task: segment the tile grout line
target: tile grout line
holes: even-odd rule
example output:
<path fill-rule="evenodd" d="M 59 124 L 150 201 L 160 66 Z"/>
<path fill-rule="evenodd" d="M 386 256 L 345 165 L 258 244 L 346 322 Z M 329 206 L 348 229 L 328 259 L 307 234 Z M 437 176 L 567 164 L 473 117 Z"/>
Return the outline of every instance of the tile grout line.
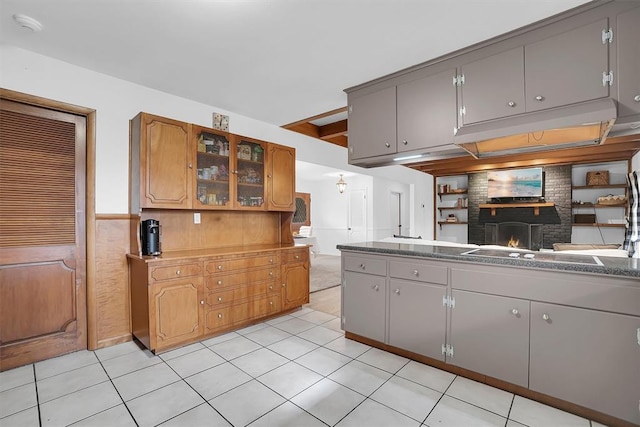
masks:
<path fill-rule="evenodd" d="M 35 363 L 33 363 L 32 366 L 33 371 L 34 385 L 36 397 L 36 403 L 38 415 L 38 419 L 40 427 L 42 427 L 42 417 L 38 392 L 38 387 L 36 374 Z"/>

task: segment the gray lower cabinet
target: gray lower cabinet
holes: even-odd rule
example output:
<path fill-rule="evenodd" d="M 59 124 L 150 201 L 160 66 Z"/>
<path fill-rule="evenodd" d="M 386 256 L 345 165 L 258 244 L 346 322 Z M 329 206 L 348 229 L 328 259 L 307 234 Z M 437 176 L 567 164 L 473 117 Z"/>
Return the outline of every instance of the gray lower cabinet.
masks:
<path fill-rule="evenodd" d="M 640 7 L 622 13 L 617 16 L 617 32 L 615 38 L 617 44 L 618 76 L 617 74 L 618 84 L 618 116 L 622 118 L 640 113 Z"/>
<path fill-rule="evenodd" d="M 603 73 L 610 71 L 608 60 L 609 42 L 602 43 L 602 31 L 609 28 L 608 19 L 604 18 L 597 21 L 533 43 L 525 45 L 525 77 L 526 111 L 531 112 L 600 98 L 609 96 L 609 84 L 603 84 Z"/>
<path fill-rule="evenodd" d="M 522 386 L 528 387 L 529 353 L 529 300 L 519 299 L 464 291 L 452 290 L 452 296 L 455 300 L 455 305 L 451 310 L 451 330 L 449 342 L 453 350 L 453 356 L 447 359 L 448 363 Z"/>
<path fill-rule="evenodd" d="M 346 331 L 381 342 L 385 342 L 386 302 L 386 277 L 348 271 L 343 271 L 342 301 L 342 328 Z"/>
<path fill-rule="evenodd" d="M 378 91 L 357 97 L 349 96 L 348 130 L 349 136 L 348 161 L 396 153 L 396 87 L 392 86 Z"/>
<path fill-rule="evenodd" d="M 525 112 L 524 75 L 524 53 L 523 46 L 519 47 L 466 64 L 461 67 L 461 72 L 464 77 L 464 82 L 460 87 L 460 94 L 462 109 L 460 114 L 463 125 L 504 117 Z"/>
<path fill-rule="evenodd" d="M 419 283 L 395 279 L 389 279 L 389 337 L 388 344 L 439 360 L 444 362 L 444 356 L 441 349 L 445 343 L 446 319 L 447 311 L 442 301 L 447 291 L 446 286 L 424 283 Z"/>
<path fill-rule="evenodd" d="M 531 302 L 530 389 L 556 397 L 605 413 L 611 414 L 635 424 L 640 424 L 640 318 L 636 317 L 545 303 Z"/>

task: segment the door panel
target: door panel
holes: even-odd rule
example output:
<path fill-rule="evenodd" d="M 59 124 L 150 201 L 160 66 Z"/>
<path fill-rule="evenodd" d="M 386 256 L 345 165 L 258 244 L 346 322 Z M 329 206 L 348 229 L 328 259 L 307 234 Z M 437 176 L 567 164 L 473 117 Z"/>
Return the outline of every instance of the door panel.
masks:
<path fill-rule="evenodd" d="M 342 292 L 342 313 L 350 313 L 342 317 L 342 328 L 346 331 L 382 342 L 385 340 L 385 326 L 386 318 L 385 311 L 386 289 L 386 281 L 384 277 L 345 271 Z"/>
<path fill-rule="evenodd" d="M 85 234 L 86 152 L 86 118 L 28 105 L 2 100 L 0 119 L 0 156 L 2 163 L 0 170 L 0 278 L 0 316 L 2 328 L 0 335 L 0 371 L 86 348 L 86 238 Z"/>
<path fill-rule="evenodd" d="M 349 149 L 349 159 L 351 160 L 371 157 L 396 153 L 396 87 L 393 86 L 382 90 L 356 98 L 349 98 L 350 109 L 348 119 Z"/>

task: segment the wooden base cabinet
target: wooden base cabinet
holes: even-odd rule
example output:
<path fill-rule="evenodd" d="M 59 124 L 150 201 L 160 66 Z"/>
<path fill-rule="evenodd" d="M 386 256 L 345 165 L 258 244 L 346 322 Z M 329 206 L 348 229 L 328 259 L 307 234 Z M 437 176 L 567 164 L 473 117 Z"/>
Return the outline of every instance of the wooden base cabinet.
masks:
<path fill-rule="evenodd" d="M 309 248 L 284 251 L 281 276 L 282 282 L 281 286 L 282 304 L 282 309 L 289 309 L 309 302 Z"/>
<path fill-rule="evenodd" d="M 530 388 L 601 412 L 612 414 L 640 426 L 640 318 L 631 316 L 536 302 L 531 302 L 531 337 Z"/>
<path fill-rule="evenodd" d="M 452 296 L 456 306 L 451 311 L 451 330 L 449 341 L 454 353 L 446 362 L 460 367 L 485 374 L 524 387 L 528 387 L 529 339 L 529 301 L 520 299 L 456 290 L 452 290 Z"/>

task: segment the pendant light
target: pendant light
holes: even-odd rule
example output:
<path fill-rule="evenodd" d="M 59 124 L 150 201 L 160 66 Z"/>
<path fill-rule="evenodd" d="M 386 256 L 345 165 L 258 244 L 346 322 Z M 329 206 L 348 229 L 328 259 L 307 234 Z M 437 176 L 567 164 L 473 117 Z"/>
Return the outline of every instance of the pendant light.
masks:
<path fill-rule="evenodd" d="M 336 185 L 338 189 L 339 193 L 343 193 L 345 191 L 347 184 L 343 179 L 343 174 L 340 174 L 340 178 Z"/>

